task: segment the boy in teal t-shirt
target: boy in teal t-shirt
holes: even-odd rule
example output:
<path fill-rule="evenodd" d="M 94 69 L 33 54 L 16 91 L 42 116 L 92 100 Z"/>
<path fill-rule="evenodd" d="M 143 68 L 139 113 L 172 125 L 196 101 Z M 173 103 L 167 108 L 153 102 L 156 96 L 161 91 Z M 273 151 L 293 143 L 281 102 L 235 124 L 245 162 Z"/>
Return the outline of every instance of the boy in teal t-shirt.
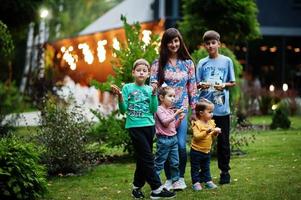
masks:
<path fill-rule="evenodd" d="M 162 186 L 159 176 L 155 173 L 154 164 L 154 157 L 152 152 L 153 146 L 153 140 L 155 132 L 155 127 L 154 114 L 157 110 L 158 105 L 158 101 L 156 93 L 156 86 L 152 87 L 144 84 L 150 73 L 150 65 L 145 59 L 139 59 L 133 63 L 132 75 L 135 80 L 133 83 L 129 83 L 124 85 L 121 92 L 119 88 L 115 85 L 111 86 L 112 93 L 118 95 L 119 103 L 119 108 L 122 113 L 126 113 L 126 123 L 125 128 L 128 128 L 136 156 L 136 167 L 133 184 L 132 196 L 137 199 L 144 198 L 144 195 L 141 190 L 146 181 L 149 184 L 152 190 L 150 198 L 152 199 L 165 198 L 170 198 L 175 197 L 175 193 L 167 190 Z"/>

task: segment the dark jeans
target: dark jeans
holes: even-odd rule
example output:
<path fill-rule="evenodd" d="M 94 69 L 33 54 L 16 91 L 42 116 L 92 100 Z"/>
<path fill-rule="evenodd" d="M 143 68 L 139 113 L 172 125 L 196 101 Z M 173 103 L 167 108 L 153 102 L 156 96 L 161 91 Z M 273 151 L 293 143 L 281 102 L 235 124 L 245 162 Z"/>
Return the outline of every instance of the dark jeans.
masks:
<path fill-rule="evenodd" d="M 198 151 L 195 150 L 191 148 L 190 153 L 191 171 L 191 176 L 192 182 L 194 185 L 197 181 L 198 182 L 200 183 L 205 182 L 205 183 L 212 180 L 210 172 L 210 160 L 211 156 L 210 153 L 205 153 Z"/>
<path fill-rule="evenodd" d="M 152 152 L 153 148 L 153 140 L 155 132 L 155 127 L 153 126 L 148 126 L 150 127 L 145 127 L 129 128 L 130 135 L 133 145 L 135 153 L 136 161 L 136 169 L 135 171 L 133 185 L 140 188 L 144 186 L 146 181 L 149 184 L 152 190 L 158 189 L 161 185 L 160 179 L 155 172 L 154 163 L 154 156 Z"/>
<path fill-rule="evenodd" d="M 217 127 L 221 128 L 221 134 L 218 135 L 217 140 L 217 150 L 218 164 L 218 168 L 223 172 L 228 172 L 230 169 L 229 162 L 230 164 L 230 143 L 229 139 L 230 133 L 230 115 L 225 115 L 227 116 L 213 116 L 213 118 L 215 121 Z"/>

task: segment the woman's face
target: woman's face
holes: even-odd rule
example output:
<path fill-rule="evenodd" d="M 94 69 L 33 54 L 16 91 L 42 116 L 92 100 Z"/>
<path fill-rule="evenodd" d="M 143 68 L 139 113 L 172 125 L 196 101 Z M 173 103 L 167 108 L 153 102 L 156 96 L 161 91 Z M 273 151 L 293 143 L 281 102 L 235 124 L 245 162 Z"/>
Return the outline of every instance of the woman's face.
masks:
<path fill-rule="evenodd" d="M 178 51 L 180 47 L 180 41 L 179 37 L 177 37 L 173 38 L 170 42 L 167 43 L 168 51 L 172 54 L 176 54 Z"/>

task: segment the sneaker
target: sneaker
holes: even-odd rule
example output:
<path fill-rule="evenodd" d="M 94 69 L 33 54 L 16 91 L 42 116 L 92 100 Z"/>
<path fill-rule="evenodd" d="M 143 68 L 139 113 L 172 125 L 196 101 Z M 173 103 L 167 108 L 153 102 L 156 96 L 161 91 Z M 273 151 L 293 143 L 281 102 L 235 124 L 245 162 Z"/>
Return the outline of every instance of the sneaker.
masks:
<path fill-rule="evenodd" d="M 181 188 L 183 189 L 187 188 L 187 186 L 185 182 L 184 178 L 180 178 L 178 181 Z"/>
<path fill-rule="evenodd" d="M 208 189 L 216 189 L 217 187 L 218 186 L 211 181 L 209 181 L 205 183 L 205 187 Z"/>
<path fill-rule="evenodd" d="M 202 187 L 200 183 L 198 182 L 197 182 L 193 184 L 192 187 L 193 190 L 198 191 L 202 190 Z"/>
<path fill-rule="evenodd" d="M 186 185 L 181 184 L 179 180 L 177 181 L 172 184 L 172 188 L 175 190 L 182 190 L 186 188 L 187 187 L 182 187 Z"/>
<path fill-rule="evenodd" d="M 170 199 L 176 197 L 176 193 L 174 192 L 169 191 L 165 188 L 163 188 L 161 192 L 156 194 L 157 193 L 151 192 L 150 198 L 153 199 L 158 199 L 163 198 Z"/>
<path fill-rule="evenodd" d="M 173 187 L 172 181 L 170 178 L 169 180 L 165 180 L 167 181 L 165 182 L 163 187 L 167 189 L 169 191 L 174 188 Z"/>
<path fill-rule="evenodd" d="M 141 188 L 136 188 L 138 189 L 133 189 L 132 192 L 132 196 L 136 199 L 143 199 L 145 197 L 141 190 Z"/>
<path fill-rule="evenodd" d="M 222 172 L 220 175 L 220 179 L 219 184 L 229 184 L 230 182 L 230 176 L 229 172 Z"/>

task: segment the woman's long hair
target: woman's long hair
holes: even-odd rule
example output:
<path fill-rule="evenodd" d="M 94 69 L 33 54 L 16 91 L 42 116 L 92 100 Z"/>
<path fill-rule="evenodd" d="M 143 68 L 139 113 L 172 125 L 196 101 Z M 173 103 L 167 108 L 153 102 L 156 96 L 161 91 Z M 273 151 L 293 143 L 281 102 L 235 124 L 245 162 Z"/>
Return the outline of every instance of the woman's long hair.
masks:
<path fill-rule="evenodd" d="M 177 58 L 181 60 L 185 60 L 190 59 L 192 60 L 192 58 L 188 51 L 184 42 L 182 36 L 179 31 L 175 28 L 168 28 L 164 33 L 162 37 L 161 42 L 159 53 L 158 73 L 158 78 L 159 86 L 163 84 L 164 80 L 164 68 L 167 63 L 169 59 L 169 51 L 167 45 L 170 42 L 175 38 L 178 37 L 180 41 L 180 46 L 177 53 Z"/>

